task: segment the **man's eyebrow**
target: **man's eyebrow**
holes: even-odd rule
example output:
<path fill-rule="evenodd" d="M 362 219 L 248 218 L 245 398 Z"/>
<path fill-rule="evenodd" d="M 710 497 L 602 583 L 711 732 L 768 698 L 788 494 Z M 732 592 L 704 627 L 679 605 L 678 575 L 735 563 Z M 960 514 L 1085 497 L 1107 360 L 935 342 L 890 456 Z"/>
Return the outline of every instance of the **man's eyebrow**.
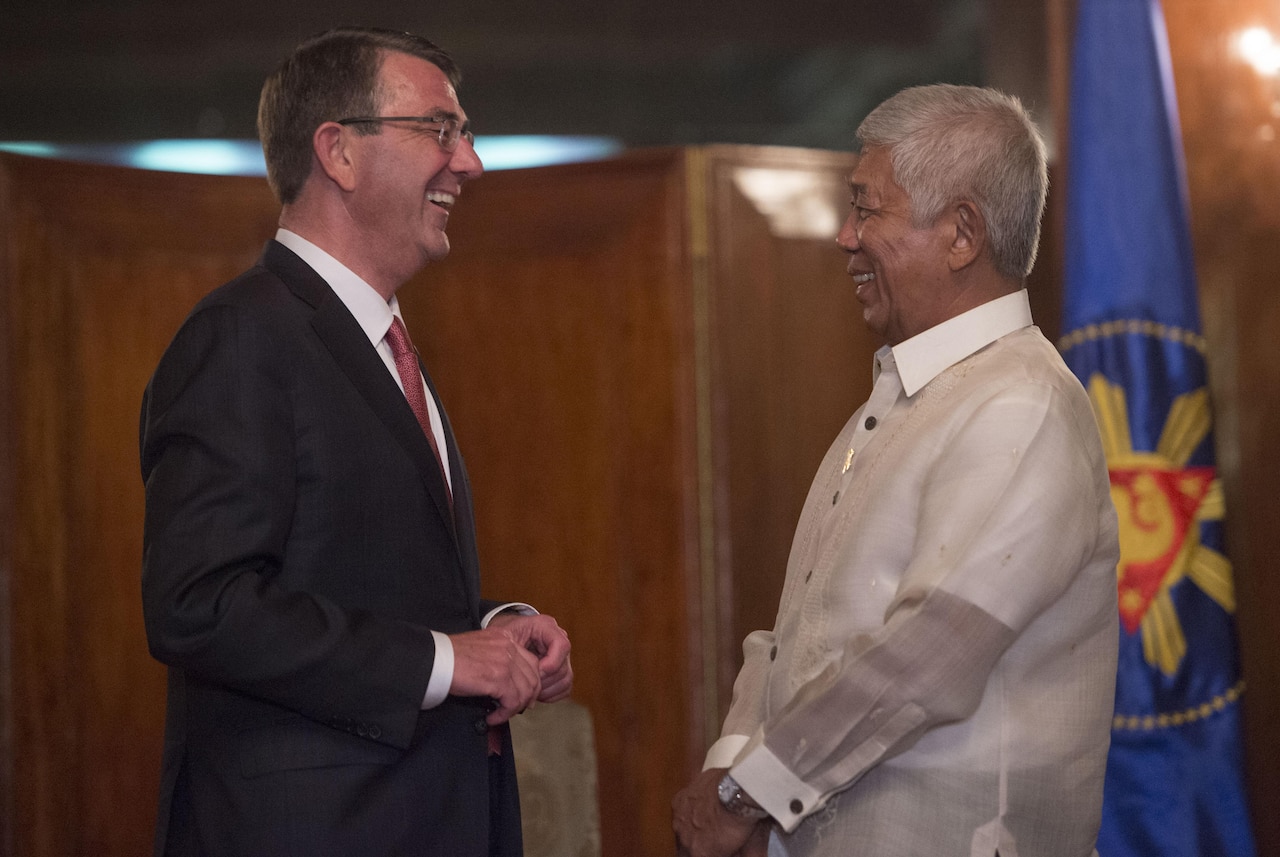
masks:
<path fill-rule="evenodd" d="M 438 118 L 448 120 L 460 121 L 460 116 L 457 112 L 445 107 L 437 107 L 433 108 L 429 108 L 420 115 L 427 117 Z"/>

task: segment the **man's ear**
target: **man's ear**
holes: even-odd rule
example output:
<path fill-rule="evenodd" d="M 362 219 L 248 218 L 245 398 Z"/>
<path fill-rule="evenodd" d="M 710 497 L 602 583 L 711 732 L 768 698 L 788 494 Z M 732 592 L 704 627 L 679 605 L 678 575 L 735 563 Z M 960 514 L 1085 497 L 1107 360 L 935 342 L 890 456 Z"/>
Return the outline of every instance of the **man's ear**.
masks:
<path fill-rule="evenodd" d="M 961 200 L 952 208 L 951 215 L 954 230 L 948 256 L 949 267 L 953 272 L 961 270 L 971 264 L 983 254 L 987 238 L 985 219 L 975 204 L 968 200 Z"/>
<path fill-rule="evenodd" d="M 355 166 L 349 145 L 350 135 L 344 133 L 344 127 L 335 122 L 327 122 L 320 125 L 313 134 L 313 154 L 320 168 L 329 179 L 345 192 L 353 191 L 355 184 Z"/>

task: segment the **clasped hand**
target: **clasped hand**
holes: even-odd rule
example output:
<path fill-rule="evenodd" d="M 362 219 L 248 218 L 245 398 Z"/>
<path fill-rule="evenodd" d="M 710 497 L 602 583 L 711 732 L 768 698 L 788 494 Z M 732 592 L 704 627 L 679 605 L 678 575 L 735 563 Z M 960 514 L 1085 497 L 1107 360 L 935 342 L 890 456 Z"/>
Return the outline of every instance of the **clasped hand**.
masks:
<path fill-rule="evenodd" d="M 769 825 L 765 822 L 730 814 L 719 801 L 717 787 L 727 768 L 713 768 L 702 772 L 677 794 L 673 801 L 673 829 L 675 836 L 677 857 L 766 857 L 768 848 Z"/>
<path fill-rule="evenodd" d="M 490 725 L 498 725 L 509 720 L 535 702 L 554 702 L 566 698 L 572 690 L 573 674 L 569 656 L 571 646 L 567 635 L 551 616 L 504 613 L 493 618 L 485 629 L 450 636 L 454 652 L 454 670 L 450 694 L 462 696 L 486 696 L 495 700 L 497 707 L 485 718 Z"/>

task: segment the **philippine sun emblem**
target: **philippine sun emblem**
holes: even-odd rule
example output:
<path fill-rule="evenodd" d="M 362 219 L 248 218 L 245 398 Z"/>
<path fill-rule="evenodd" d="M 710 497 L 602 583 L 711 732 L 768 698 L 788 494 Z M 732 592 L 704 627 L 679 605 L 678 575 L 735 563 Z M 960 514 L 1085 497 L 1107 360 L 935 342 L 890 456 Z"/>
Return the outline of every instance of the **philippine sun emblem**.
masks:
<path fill-rule="evenodd" d="M 1186 577 L 1230 614 L 1236 609 L 1230 562 L 1224 555 L 1200 542 L 1200 521 L 1221 520 L 1224 514 L 1223 489 L 1213 468 L 1188 466 L 1191 456 L 1210 431 L 1211 419 L 1207 393 L 1203 388 L 1180 396 L 1173 403 L 1154 452 L 1133 450 L 1124 388 L 1095 373 L 1087 387 L 1098 421 L 1110 473 L 1111 491 L 1120 522 L 1121 558 L 1117 569 L 1120 621 L 1128 633 L 1141 632 L 1145 660 L 1166 674 L 1174 674 L 1186 651 L 1186 641 L 1169 589 Z"/>

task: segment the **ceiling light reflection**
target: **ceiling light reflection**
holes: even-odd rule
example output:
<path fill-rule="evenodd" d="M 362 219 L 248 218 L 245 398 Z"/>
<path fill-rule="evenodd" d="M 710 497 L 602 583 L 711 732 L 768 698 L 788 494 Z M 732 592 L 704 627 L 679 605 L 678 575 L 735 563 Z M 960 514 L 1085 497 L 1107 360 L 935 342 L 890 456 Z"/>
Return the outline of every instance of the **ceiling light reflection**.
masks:
<path fill-rule="evenodd" d="M 64 144 L 35 141 L 0 142 L 0 150 L 28 155 L 94 163 L 120 165 L 152 170 L 222 175 L 265 176 L 265 169 L 260 144 L 255 140 L 199 139 L 175 139 L 117 144 Z M 515 136 L 488 136 L 475 139 L 475 149 L 489 171 L 604 159 L 620 153 L 624 147 L 616 139 L 594 137 Z"/>
<path fill-rule="evenodd" d="M 733 182 L 737 188 L 769 222 L 772 231 L 777 237 L 825 240 L 833 240 L 842 222 L 848 194 L 847 185 L 840 179 L 827 174 L 786 168 L 762 168 L 740 167 L 733 170 Z"/>
<path fill-rule="evenodd" d="M 1273 77 L 1280 73 L 1280 46 L 1267 28 L 1256 26 L 1242 31 L 1236 38 L 1236 48 L 1241 57 L 1255 68 L 1260 74 Z"/>

